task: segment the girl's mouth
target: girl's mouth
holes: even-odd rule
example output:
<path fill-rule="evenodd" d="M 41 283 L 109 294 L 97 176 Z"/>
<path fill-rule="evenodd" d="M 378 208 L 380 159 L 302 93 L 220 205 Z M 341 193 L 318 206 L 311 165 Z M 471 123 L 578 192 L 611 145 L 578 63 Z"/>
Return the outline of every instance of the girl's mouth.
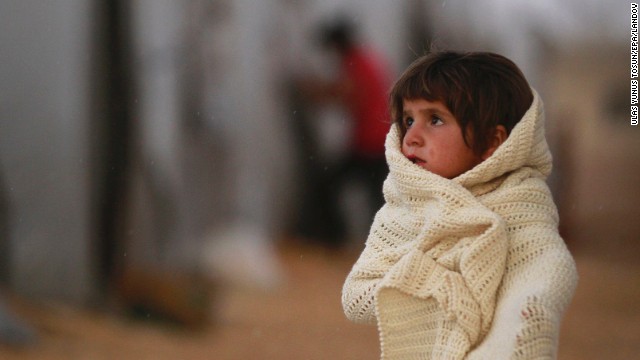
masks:
<path fill-rule="evenodd" d="M 411 162 L 420 166 L 424 166 L 426 163 L 426 161 L 414 155 L 408 155 L 407 157 Z"/>

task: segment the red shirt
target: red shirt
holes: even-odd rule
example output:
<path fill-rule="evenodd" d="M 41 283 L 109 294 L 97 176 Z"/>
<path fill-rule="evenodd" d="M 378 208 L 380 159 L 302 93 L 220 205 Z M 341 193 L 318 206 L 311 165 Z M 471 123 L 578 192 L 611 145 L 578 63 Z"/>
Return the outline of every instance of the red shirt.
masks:
<path fill-rule="evenodd" d="M 354 122 L 351 148 L 356 154 L 368 157 L 375 157 L 384 156 L 384 142 L 390 126 L 390 119 L 388 103 L 388 92 L 390 88 L 390 77 L 385 64 L 372 53 L 362 49 L 357 48 L 350 51 L 343 59 L 343 72 L 351 81 L 353 88 L 346 100 L 346 106 Z"/>

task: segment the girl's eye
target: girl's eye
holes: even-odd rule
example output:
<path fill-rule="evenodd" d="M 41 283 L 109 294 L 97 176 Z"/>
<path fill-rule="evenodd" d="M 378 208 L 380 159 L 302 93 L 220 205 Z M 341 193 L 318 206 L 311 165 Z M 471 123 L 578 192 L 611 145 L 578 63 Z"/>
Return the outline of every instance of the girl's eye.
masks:
<path fill-rule="evenodd" d="M 433 125 L 442 125 L 443 123 L 443 121 L 439 118 L 434 116 L 433 118 L 432 116 L 431 123 Z"/>
<path fill-rule="evenodd" d="M 407 128 L 411 127 L 414 122 L 414 119 L 410 117 L 409 117 L 405 119 L 405 124 L 406 128 Z"/>

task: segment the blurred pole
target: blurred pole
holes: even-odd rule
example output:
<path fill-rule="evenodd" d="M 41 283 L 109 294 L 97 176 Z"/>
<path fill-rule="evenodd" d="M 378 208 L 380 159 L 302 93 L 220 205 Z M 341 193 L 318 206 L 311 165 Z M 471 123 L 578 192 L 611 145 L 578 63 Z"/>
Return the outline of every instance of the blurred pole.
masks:
<path fill-rule="evenodd" d="M 407 48 L 408 52 L 402 60 L 410 63 L 416 58 L 429 52 L 431 45 L 432 37 L 431 24 L 424 20 L 429 18 L 429 13 L 424 0 L 408 0 L 406 4 L 407 12 L 405 15 L 408 23 L 408 44 Z"/>
<path fill-rule="evenodd" d="M 103 3 L 103 17 L 99 24 L 99 37 L 97 53 L 102 54 L 97 60 L 102 62 L 95 65 L 100 69 L 96 72 L 97 82 L 103 85 L 94 102 L 98 109 L 99 121 L 93 123 L 94 150 L 96 161 L 95 168 L 94 190 L 97 206 L 97 278 L 99 291 L 104 293 L 108 290 L 118 271 L 117 255 L 123 247 L 124 233 L 124 221 L 127 216 L 127 195 L 131 150 L 130 142 L 133 126 L 131 108 L 132 97 L 130 36 L 130 26 L 128 2 L 120 0 L 111 0 Z"/>

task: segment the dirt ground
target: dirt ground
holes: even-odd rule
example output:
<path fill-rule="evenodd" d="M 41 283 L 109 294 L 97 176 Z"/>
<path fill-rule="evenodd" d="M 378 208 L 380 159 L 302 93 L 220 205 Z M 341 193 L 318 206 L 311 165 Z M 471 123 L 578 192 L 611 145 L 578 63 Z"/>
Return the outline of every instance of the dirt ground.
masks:
<path fill-rule="evenodd" d="M 229 288 L 219 291 L 213 309 L 213 323 L 202 330 L 186 330 L 170 324 L 130 318 L 117 314 L 77 309 L 59 305 L 38 303 L 12 296 L 13 306 L 39 331 L 39 340 L 34 345 L 21 349 L 0 347 L 0 358 L 7 359 L 379 359 L 379 346 L 375 327 L 352 324 L 344 318 L 340 305 L 340 292 L 343 280 L 355 258 L 355 253 L 330 254 L 313 247 L 288 246 L 281 249 L 280 256 L 288 277 L 283 285 L 272 291 L 242 288 Z M 562 327 L 559 354 L 560 360 L 633 359 L 640 351 L 640 264 L 603 261 L 592 255 L 576 256 L 580 278 L 576 296 L 567 313 Z"/>

